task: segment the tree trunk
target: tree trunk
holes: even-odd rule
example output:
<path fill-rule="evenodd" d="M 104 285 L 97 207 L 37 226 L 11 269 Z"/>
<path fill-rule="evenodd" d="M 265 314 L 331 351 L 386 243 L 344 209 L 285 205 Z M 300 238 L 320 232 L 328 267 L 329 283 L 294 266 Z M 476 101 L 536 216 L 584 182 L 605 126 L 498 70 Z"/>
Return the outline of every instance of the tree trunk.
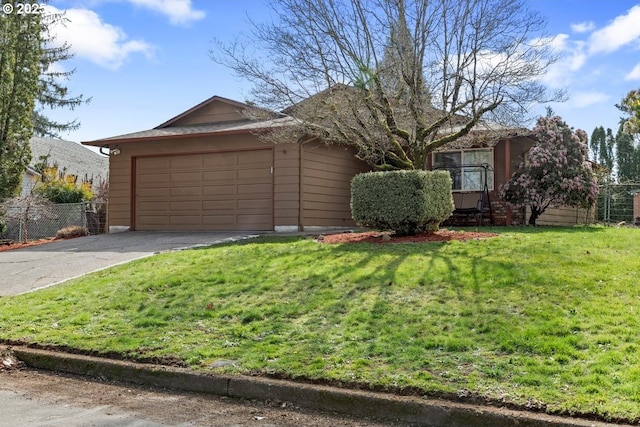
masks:
<path fill-rule="evenodd" d="M 532 226 L 536 226 L 536 221 L 538 217 L 542 214 L 543 210 L 536 208 L 532 207 L 531 210 L 531 214 L 529 218 L 528 224 Z"/>

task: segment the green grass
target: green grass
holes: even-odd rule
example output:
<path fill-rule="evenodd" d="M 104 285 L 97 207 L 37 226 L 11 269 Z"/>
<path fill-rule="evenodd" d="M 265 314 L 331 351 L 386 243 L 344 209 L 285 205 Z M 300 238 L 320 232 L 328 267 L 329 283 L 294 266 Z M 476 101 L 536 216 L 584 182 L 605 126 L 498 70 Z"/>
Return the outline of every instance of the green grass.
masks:
<path fill-rule="evenodd" d="M 223 368 L 222 372 L 262 374 L 353 384 L 369 388 L 432 394 L 472 396 L 519 405 L 543 408 L 552 413 L 589 414 L 608 419 L 640 420 L 640 229 L 589 227 L 585 228 L 496 229 L 499 238 L 466 242 L 378 245 L 373 244 L 325 245 L 308 238 L 265 237 L 252 241 L 159 255 L 87 276 L 56 287 L 21 296 L 0 298 L 0 339 L 69 347 L 136 358 L 164 358 L 182 361 L 193 368 L 207 370 L 214 361 L 233 360 L 237 366 Z"/>

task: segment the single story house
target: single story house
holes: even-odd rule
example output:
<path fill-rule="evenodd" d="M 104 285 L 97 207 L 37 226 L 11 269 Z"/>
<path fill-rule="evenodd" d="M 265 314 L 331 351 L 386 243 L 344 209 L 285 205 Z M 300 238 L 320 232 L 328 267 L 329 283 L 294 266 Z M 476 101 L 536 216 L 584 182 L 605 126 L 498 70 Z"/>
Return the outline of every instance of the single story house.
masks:
<path fill-rule="evenodd" d="M 101 179 L 105 180 L 108 178 L 109 160 L 108 156 L 103 156 L 94 151 L 75 142 L 60 139 L 33 137 L 30 140 L 30 144 L 32 159 L 23 177 L 23 182 L 21 192 L 21 196 L 26 196 L 30 194 L 40 175 L 34 166 L 41 161 L 43 157 L 47 157 L 48 164 L 52 166 L 57 165 L 60 171 L 64 170 L 69 175 L 73 175 L 77 176 L 79 180 L 87 179 L 96 183 Z"/>
<path fill-rule="evenodd" d="M 110 186 L 108 222 L 110 231 L 129 230 L 197 231 L 218 230 L 293 231 L 327 227 L 354 227 L 350 209 L 350 181 L 355 174 L 370 170 L 367 164 L 355 158 L 355 151 L 349 147 L 325 144 L 318 140 L 288 141 L 269 143 L 259 138 L 259 132 L 287 125 L 292 118 L 280 117 L 264 120 L 248 120 L 243 112 L 249 105 L 218 96 L 214 96 L 153 129 L 82 143 L 109 151 L 109 172 Z M 507 180 L 533 142 L 525 133 L 507 133 L 496 139 L 482 138 L 489 134 L 480 132 L 450 144 L 432 155 L 430 167 L 453 161 L 463 167 L 454 181 L 454 198 L 458 207 L 471 202 L 474 206 L 483 189 L 478 186 L 477 169 L 468 169 L 470 164 L 487 163 L 490 167 L 488 188 L 491 199 L 491 214 L 494 224 L 524 223 L 523 211 L 512 209 L 499 201 L 496 193 L 500 185 Z"/>

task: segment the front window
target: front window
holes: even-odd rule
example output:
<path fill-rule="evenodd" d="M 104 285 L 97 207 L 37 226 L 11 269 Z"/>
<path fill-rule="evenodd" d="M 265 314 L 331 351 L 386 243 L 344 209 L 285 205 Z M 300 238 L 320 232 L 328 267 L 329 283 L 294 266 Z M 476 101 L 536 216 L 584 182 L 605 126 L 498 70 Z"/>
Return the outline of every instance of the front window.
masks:
<path fill-rule="evenodd" d="M 488 190 L 493 190 L 493 149 L 477 149 L 475 150 L 462 150 L 447 152 L 434 153 L 433 160 L 433 168 L 447 170 L 450 172 L 452 180 L 452 187 L 454 191 L 481 191 L 484 189 L 485 179 L 486 179 Z"/>

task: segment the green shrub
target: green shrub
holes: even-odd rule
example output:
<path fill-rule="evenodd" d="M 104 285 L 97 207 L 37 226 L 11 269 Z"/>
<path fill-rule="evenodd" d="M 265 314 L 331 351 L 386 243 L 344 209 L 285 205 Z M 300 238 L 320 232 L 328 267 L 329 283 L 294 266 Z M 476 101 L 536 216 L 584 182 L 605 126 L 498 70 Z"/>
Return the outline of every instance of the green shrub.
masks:
<path fill-rule="evenodd" d="M 47 182 L 35 189 L 35 192 L 39 195 L 53 203 L 78 203 L 89 200 L 92 195 L 90 188 L 84 185 L 78 186 L 71 182 L 59 181 L 50 181 L 52 182 Z"/>
<path fill-rule="evenodd" d="M 454 204 L 451 191 L 452 187 L 450 173 L 443 171 L 406 170 L 408 171 L 376 172 L 370 172 L 357 175 L 352 179 L 351 188 L 351 204 L 352 216 L 359 226 L 384 230 L 392 230 L 399 235 L 408 235 L 438 230 L 439 224 L 450 216 L 454 208 Z"/>

